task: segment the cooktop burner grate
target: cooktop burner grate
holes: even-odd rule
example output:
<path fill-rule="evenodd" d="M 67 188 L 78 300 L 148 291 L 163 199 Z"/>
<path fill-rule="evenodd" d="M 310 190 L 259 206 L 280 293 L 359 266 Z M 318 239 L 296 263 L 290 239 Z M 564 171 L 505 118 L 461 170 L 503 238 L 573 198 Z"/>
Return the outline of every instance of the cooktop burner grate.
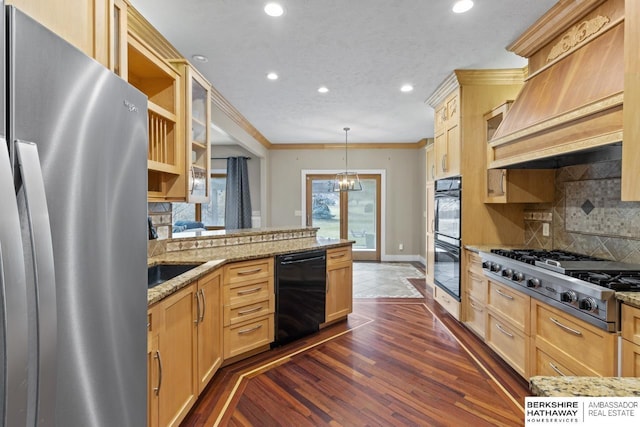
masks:
<path fill-rule="evenodd" d="M 603 272 L 568 271 L 567 275 L 616 291 L 640 291 L 640 272 L 610 272 L 612 271 Z"/>
<path fill-rule="evenodd" d="M 534 265 L 536 261 L 552 260 L 557 261 L 601 261 L 602 259 L 580 254 L 557 250 L 546 250 L 522 249 L 511 250 L 499 249 L 492 249 L 490 252 L 503 256 L 519 261 Z"/>

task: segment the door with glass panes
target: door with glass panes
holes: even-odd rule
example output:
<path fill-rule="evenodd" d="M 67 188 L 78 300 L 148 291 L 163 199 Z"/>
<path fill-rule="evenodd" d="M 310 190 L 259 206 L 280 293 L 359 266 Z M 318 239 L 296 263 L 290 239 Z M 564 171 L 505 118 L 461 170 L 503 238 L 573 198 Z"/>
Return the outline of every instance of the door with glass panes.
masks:
<path fill-rule="evenodd" d="M 317 237 L 349 239 L 355 242 L 352 247 L 354 260 L 380 260 L 380 196 L 381 176 L 377 174 L 371 174 L 359 175 L 363 190 L 357 191 L 333 192 L 333 186 L 335 174 L 315 174 L 306 176 L 306 226 L 318 227 Z"/>

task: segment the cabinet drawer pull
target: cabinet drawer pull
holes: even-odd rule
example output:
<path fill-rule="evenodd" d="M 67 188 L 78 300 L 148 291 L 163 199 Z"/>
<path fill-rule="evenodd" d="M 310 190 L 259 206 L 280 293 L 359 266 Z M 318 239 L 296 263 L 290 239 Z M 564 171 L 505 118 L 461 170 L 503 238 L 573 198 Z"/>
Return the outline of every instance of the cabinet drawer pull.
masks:
<path fill-rule="evenodd" d="M 200 319 L 199 318 L 200 322 L 204 321 L 204 319 L 206 312 L 206 301 L 205 294 L 203 289 L 200 289 L 199 291 L 202 297 L 202 311 Z"/>
<path fill-rule="evenodd" d="M 158 396 L 161 388 L 162 382 L 162 364 L 160 352 L 159 350 L 156 350 L 154 358 L 158 361 L 158 369 L 159 375 L 157 387 L 153 389 L 156 396 Z"/>
<path fill-rule="evenodd" d="M 341 254 L 333 255 L 329 258 L 334 259 L 343 258 L 345 255 L 345 253 L 339 253 Z"/>
<path fill-rule="evenodd" d="M 498 289 L 496 289 L 496 292 L 501 296 L 510 300 L 514 300 L 514 297 L 510 295 L 504 293 Z"/>
<path fill-rule="evenodd" d="M 561 376 L 566 376 L 560 369 L 556 367 L 553 363 L 549 362 L 549 365 L 551 368 L 553 370 Z"/>
<path fill-rule="evenodd" d="M 194 297 L 196 301 L 196 305 L 197 311 L 196 318 L 194 321 L 195 324 L 198 324 L 201 318 L 201 308 L 200 297 L 200 293 L 198 290 L 194 295 Z"/>
<path fill-rule="evenodd" d="M 252 270 L 238 271 L 237 275 L 248 275 L 255 274 L 263 270 L 261 269 L 263 268 L 257 268 Z"/>
<path fill-rule="evenodd" d="M 262 328 L 262 324 L 261 324 L 251 328 L 247 329 L 238 331 L 238 334 L 247 334 L 255 331 L 261 328 Z"/>
<path fill-rule="evenodd" d="M 554 318 L 550 317 L 548 318 L 555 324 L 561 328 L 578 336 L 582 336 L 582 332 L 579 331 L 571 328 L 565 325 L 564 325 Z"/>
<path fill-rule="evenodd" d="M 238 315 L 244 315 L 260 311 L 263 307 L 261 306 L 238 312 Z"/>
<path fill-rule="evenodd" d="M 514 335 L 505 330 L 501 325 L 496 323 L 496 327 L 499 331 L 508 336 L 513 339 Z"/>
<path fill-rule="evenodd" d="M 257 287 L 248 290 L 238 291 L 237 294 L 240 295 L 245 295 L 254 293 L 258 292 L 263 288 L 261 287 Z"/>
<path fill-rule="evenodd" d="M 477 306 L 472 302 L 469 302 L 470 308 L 471 306 L 474 310 L 482 312 L 483 311 L 482 308 L 481 308 Z"/>

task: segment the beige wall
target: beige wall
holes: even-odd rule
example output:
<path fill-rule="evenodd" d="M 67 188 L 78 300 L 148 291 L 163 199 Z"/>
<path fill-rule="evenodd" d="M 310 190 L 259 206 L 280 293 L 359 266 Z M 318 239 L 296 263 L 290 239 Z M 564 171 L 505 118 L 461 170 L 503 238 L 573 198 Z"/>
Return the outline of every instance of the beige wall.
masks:
<path fill-rule="evenodd" d="M 425 173 L 425 148 L 407 149 L 357 149 L 349 147 L 349 170 L 386 170 L 386 195 L 384 232 L 385 242 L 381 249 L 383 260 L 424 260 L 424 250 Z M 303 219 L 294 212 L 303 210 L 302 191 L 302 170 L 344 170 L 344 151 L 340 149 L 310 150 L 286 150 L 276 149 L 269 152 L 268 186 L 269 190 L 268 207 L 271 226 L 301 225 Z M 398 246 L 401 242 L 404 246 L 404 251 L 399 251 Z"/>

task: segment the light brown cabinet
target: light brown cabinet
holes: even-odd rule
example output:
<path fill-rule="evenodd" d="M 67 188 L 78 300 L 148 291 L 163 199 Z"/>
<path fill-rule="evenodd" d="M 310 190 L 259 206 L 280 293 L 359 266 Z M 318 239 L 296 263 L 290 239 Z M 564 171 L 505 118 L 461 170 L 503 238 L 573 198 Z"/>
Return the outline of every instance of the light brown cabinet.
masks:
<path fill-rule="evenodd" d="M 455 299 L 444 290 L 438 286 L 433 286 L 433 296 L 434 300 L 438 302 L 441 306 L 449 312 L 449 314 L 457 320 L 460 320 L 460 302 Z"/>
<path fill-rule="evenodd" d="M 621 324 L 622 348 L 622 376 L 640 377 L 640 309 L 626 304 L 622 304 Z"/>
<path fill-rule="evenodd" d="M 211 104 L 211 85 L 194 67 L 185 60 L 179 60 L 171 62 L 180 72 L 182 76 L 181 82 L 184 104 L 182 109 L 183 113 L 185 146 L 185 169 L 187 176 L 185 180 L 186 201 L 190 203 L 207 203 L 209 199 L 210 175 L 211 168 L 210 141 Z"/>
<path fill-rule="evenodd" d="M 640 59 L 638 55 L 640 48 L 640 3 L 634 0 L 625 0 L 624 7 L 625 18 L 624 23 L 624 93 L 623 126 L 624 141 L 637 141 L 640 137 L 640 122 L 637 117 L 640 110 Z M 637 143 L 624 143 L 622 147 L 621 196 L 622 201 L 640 201 L 640 186 L 638 186 L 638 165 L 640 161 L 640 148 Z"/>
<path fill-rule="evenodd" d="M 89 56 L 95 59 L 102 64 L 109 67 L 109 40 L 110 8 L 114 5 L 108 0 L 6 0 L 6 4 L 15 6 Z"/>
<path fill-rule="evenodd" d="M 486 180 L 485 203 L 540 203 L 553 201 L 555 190 L 554 184 L 555 180 L 555 171 L 551 169 L 487 169 Z M 513 101 L 507 101 L 500 105 L 484 115 L 486 126 L 487 156 L 491 155 L 491 148 L 488 144 L 507 113 L 509 108 Z"/>
<path fill-rule="evenodd" d="M 108 0 L 109 7 L 108 12 L 108 22 L 107 37 L 109 45 L 108 48 L 108 66 L 114 73 L 126 79 L 128 75 L 127 64 L 127 27 L 128 4 L 123 0 Z"/>
<path fill-rule="evenodd" d="M 435 143 L 432 143 L 426 147 L 426 162 L 427 182 L 433 182 L 435 179 L 435 149 L 434 147 Z"/>
<path fill-rule="evenodd" d="M 487 307 L 487 320 L 485 338 L 487 345 L 495 351 L 523 377 L 528 377 L 530 335 L 530 325 L 531 297 L 501 284 L 488 280 Z"/>
<path fill-rule="evenodd" d="M 459 90 L 454 90 L 440 105 L 435 108 L 436 113 L 435 118 L 434 146 L 435 180 L 460 174 L 460 158 L 461 152 L 460 123 Z"/>
<path fill-rule="evenodd" d="M 535 369 L 530 375 L 570 375 L 593 376 L 617 376 L 617 337 L 615 333 L 610 333 L 589 324 L 539 301 L 534 300 L 532 305 L 533 309 L 532 328 L 531 332 L 533 357 L 536 361 Z"/>
<path fill-rule="evenodd" d="M 325 324 L 342 319 L 352 312 L 352 289 L 353 267 L 351 246 L 327 249 L 327 259 L 326 266 L 327 274 Z"/>
<path fill-rule="evenodd" d="M 184 183 L 185 169 L 185 152 L 181 126 L 179 119 L 183 114 L 180 87 L 180 75 L 173 67 L 150 48 L 134 33 L 128 32 L 127 65 L 128 82 L 148 96 L 148 197 L 149 201 L 184 200 L 186 196 Z"/>
<path fill-rule="evenodd" d="M 223 343 L 225 360 L 268 346 L 274 339 L 274 320 L 275 304 L 274 281 L 274 262 L 273 257 L 255 260 L 232 263 L 224 266 L 223 292 L 224 332 Z"/>
<path fill-rule="evenodd" d="M 435 238 L 434 234 L 435 230 L 435 210 L 434 203 L 435 205 L 434 192 L 434 182 L 432 181 L 427 183 L 426 188 L 426 246 L 425 250 L 426 260 L 426 266 L 425 271 L 426 283 L 430 286 L 434 287 L 435 246 Z"/>
<path fill-rule="evenodd" d="M 158 426 L 177 426 L 198 398 L 198 387 L 196 375 L 197 353 L 197 326 L 196 322 L 197 284 L 193 283 L 178 292 L 166 298 L 149 309 L 149 347 L 148 352 L 149 388 L 148 392 L 149 408 L 149 425 L 153 427 Z"/>
<path fill-rule="evenodd" d="M 149 308 L 148 314 L 148 426 L 177 426 L 186 415 L 222 363 L 221 273 L 217 271 L 203 277 Z"/>
<path fill-rule="evenodd" d="M 221 273 L 219 270 L 205 276 L 198 280 L 197 303 L 197 340 L 198 356 L 197 360 L 198 386 L 198 393 L 202 392 L 217 370 L 221 366 L 223 359 L 223 347 L 222 293 Z"/>
<path fill-rule="evenodd" d="M 463 321 L 465 325 L 480 337 L 485 339 L 486 321 L 486 306 L 488 290 L 488 282 L 482 271 L 482 261 L 478 254 L 465 249 L 465 256 L 467 260 L 467 270 L 465 280 L 464 291 L 462 295 L 463 317 Z"/>

